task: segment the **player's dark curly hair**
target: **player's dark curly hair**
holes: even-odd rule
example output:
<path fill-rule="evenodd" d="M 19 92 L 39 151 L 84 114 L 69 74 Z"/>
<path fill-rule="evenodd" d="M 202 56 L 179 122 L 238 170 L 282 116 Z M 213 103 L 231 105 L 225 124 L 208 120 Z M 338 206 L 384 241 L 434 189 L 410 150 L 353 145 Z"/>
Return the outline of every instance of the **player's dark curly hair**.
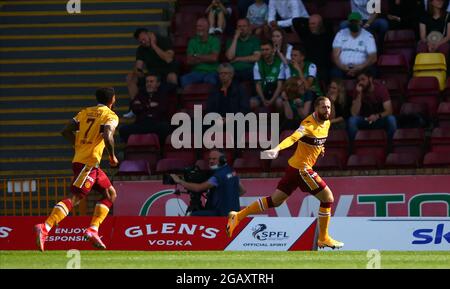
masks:
<path fill-rule="evenodd" d="M 114 88 L 110 87 L 105 87 L 107 88 L 101 88 L 97 89 L 96 94 L 97 103 L 106 105 L 110 104 L 115 94 Z"/>
<path fill-rule="evenodd" d="M 142 32 L 148 32 L 148 29 L 144 28 L 137 28 L 134 33 L 133 35 L 136 40 L 138 40 L 139 36 Z"/>

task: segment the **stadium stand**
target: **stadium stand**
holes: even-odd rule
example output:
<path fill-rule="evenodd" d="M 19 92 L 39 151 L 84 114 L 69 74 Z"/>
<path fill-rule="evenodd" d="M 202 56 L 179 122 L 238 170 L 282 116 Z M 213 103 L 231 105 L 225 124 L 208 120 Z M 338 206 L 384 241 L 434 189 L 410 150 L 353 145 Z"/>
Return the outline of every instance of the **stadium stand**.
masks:
<path fill-rule="evenodd" d="M 61 129 L 80 109 L 95 104 L 94 96 L 95 89 L 104 86 L 114 86 L 117 96 L 116 110 L 120 117 L 127 110 L 129 99 L 125 82 L 125 76 L 134 61 L 135 50 L 137 45 L 132 35 L 137 26 L 146 26 L 149 30 L 166 34 L 169 24 L 167 13 L 173 9 L 174 1 L 168 0 L 159 1 L 88 1 L 82 5 L 82 13 L 70 16 L 60 3 L 53 1 L 15 3 L 11 1 L 0 7 L 0 107 L 0 139 L 0 177 L 51 176 L 66 176 L 71 174 L 70 164 L 73 154 L 73 148 L 60 136 Z M 125 123 L 129 120 L 121 119 L 121 123 Z"/>
<path fill-rule="evenodd" d="M 124 1 L 96 1 L 85 3 L 82 8 L 88 13 L 68 17 L 65 11 L 53 13 L 60 10 L 55 3 L 49 1 L 44 4 L 11 4 L 0 6 L 0 88 L 1 114 L 0 177 L 71 175 L 70 164 L 73 150 L 58 133 L 62 127 L 81 108 L 92 105 L 95 88 L 102 86 L 115 86 L 118 97 L 116 111 L 121 115 L 128 110 L 128 97 L 124 76 L 132 65 L 137 44 L 131 36 L 135 29 L 142 26 L 165 35 L 170 34 L 174 45 L 175 59 L 180 63 L 180 76 L 190 68 L 184 63 L 188 39 L 195 33 L 195 21 L 204 11 L 210 0 L 172 1 Z M 349 151 L 348 137 L 345 130 L 331 130 L 326 145 L 326 156 L 318 161 L 317 166 L 319 170 L 364 169 L 382 168 L 385 161 L 388 168 L 421 168 L 424 154 L 450 146 L 441 138 L 449 124 L 450 78 L 446 78 L 446 62 L 441 55 L 430 53 L 415 56 L 416 36 L 413 29 L 387 31 L 377 64 L 378 72 L 377 76 L 388 89 L 393 103 L 394 114 L 399 120 L 399 129 L 394 136 L 392 151 L 388 151 L 386 138 L 372 131 L 359 131 L 353 152 Z M 175 150 L 170 144 L 170 135 L 163 145 L 148 135 L 132 136 L 127 144 L 116 143 L 124 161 L 117 175 L 141 174 L 169 171 L 188 164 L 198 163 L 207 168 L 204 150 Z M 229 163 L 237 165 L 236 170 L 254 173 L 284 171 L 288 159 L 296 148 L 292 147 L 280 153 L 279 159 L 259 162 L 254 152 L 228 149 Z M 211 87 L 206 84 L 192 84 L 171 97 L 170 116 L 179 110 L 192 113 L 193 104 L 205 104 Z M 347 17 L 350 10 L 349 1 L 304 1 L 309 13 L 319 13 L 336 30 L 340 22 Z M 348 99 L 355 85 L 355 80 L 344 80 Z M 294 33 L 288 33 L 288 41 L 295 44 L 303 41 Z M 433 156 L 428 154 L 426 166 L 432 165 Z M 423 70 L 433 69 L 431 76 L 423 76 Z M 293 132 L 282 131 L 280 141 Z M 222 45 L 232 35 L 222 35 Z M 253 83 L 246 83 L 248 90 L 252 91 Z M 121 119 L 121 124 L 132 122 L 127 119 Z M 401 130 L 413 126 L 420 129 Z M 425 145 L 430 137 L 430 149 Z M 232 1 L 232 7 L 236 8 L 237 1 Z"/>

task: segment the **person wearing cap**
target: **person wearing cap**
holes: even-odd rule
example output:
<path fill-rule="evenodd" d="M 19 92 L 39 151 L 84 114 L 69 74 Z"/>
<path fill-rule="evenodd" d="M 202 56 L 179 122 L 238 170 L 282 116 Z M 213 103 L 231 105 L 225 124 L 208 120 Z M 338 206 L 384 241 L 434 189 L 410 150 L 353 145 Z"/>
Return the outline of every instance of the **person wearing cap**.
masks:
<path fill-rule="evenodd" d="M 333 61 L 335 66 L 331 71 L 331 76 L 335 78 L 355 78 L 358 73 L 364 70 L 369 69 L 375 73 L 375 64 L 377 60 L 377 49 L 375 40 L 373 35 L 362 27 L 362 17 L 360 13 L 356 12 L 352 12 L 348 17 L 349 26 L 339 31 L 334 38 L 332 46 L 333 48 Z"/>
<path fill-rule="evenodd" d="M 351 8 L 351 12 L 356 12 L 360 14 L 362 18 L 362 27 L 373 33 L 375 33 L 378 37 L 379 50 L 381 51 L 381 49 L 384 39 L 385 34 L 389 29 L 389 23 L 386 19 L 379 17 L 381 11 L 376 12 L 372 13 L 369 12 L 370 5 L 369 0 L 350 0 Z M 340 25 L 340 29 L 348 28 L 349 24 L 349 21 L 343 21 Z"/>

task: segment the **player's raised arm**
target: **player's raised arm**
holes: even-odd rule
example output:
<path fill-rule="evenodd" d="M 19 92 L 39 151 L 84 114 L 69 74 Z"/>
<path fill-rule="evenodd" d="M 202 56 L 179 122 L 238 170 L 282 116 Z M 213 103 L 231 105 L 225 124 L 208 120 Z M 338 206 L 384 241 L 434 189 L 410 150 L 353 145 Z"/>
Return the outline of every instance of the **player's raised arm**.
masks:
<path fill-rule="evenodd" d="M 113 126 L 109 125 L 104 125 L 103 137 L 105 144 L 105 146 L 108 152 L 110 164 L 113 168 L 114 167 L 118 165 L 118 161 L 115 155 L 114 148 L 114 133 L 115 129 Z"/>
<path fill-rule="evenodd" d="M 65 138 L 73 145 L 75 145 L 75 133 L 78 129 L 78 124 L 73 118 L 69 123 L 68 122 L 62 131 L 61 130 L 61 135 Z"/>
<path fill-rule="evenodd" d="M 270 159 L 275 159 L 278 155 L 279 151 L 287 148 L 291 146 L 297 142 L 304 134 L 303 132 L 303 128 L 302 126 L 298 129 L 288 137 L 283 140 L 283 141 L 274 148 L 270 150 L 267 150 L 263 151 L 263 158 Z"/>

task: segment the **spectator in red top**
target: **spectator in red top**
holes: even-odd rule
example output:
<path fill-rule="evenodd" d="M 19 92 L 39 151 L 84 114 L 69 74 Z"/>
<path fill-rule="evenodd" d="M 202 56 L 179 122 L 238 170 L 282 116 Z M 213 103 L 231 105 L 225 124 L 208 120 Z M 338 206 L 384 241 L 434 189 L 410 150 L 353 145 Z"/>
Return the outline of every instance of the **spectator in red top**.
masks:
<path fill-rule="evenodd" d="M 358 129 L 386 129 L 389 140 L 391 140 L 397 127 L 396 119 L 392 114 L 392 105 L 389 93 L 385 86 L 378 81 L 374 81 L 372 73 L 368 70 L 365 70 L 357 76 L 357 84 L 354 90 L 351 108 L 351 115 L 348 121 L 348 130 L 350 139 L 354 140 Z"/>

